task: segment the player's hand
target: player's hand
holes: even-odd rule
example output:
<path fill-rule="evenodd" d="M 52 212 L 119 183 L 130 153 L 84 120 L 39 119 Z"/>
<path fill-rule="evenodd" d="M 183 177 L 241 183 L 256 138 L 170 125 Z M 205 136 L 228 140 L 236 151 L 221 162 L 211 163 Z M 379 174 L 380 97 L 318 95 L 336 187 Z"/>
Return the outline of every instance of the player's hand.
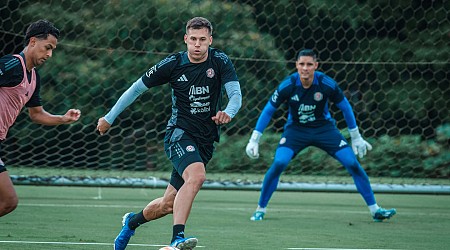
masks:
<path fill-rule="evenodd" d="M 74 122 L 78 120 L 79 119 L 81 115 L 81 111 L 77 109 L 69 109 L 65 114 L 64 116 L 63 114 L 63 119 L 65 124 L 69 124 Z"/>
<path fill-rule="evenodd" d="M 97 128 L 95 128 L 99 131 L 100 135 L 103 135 L 111 126 L 112 125 L 108 123 L 104 118 L 105 117 L 101 117 L 101 119 L 100 117 L 98 121 Z"/>
<path fill-rule="evenodd" d="M 354 128 L 356 129 L 349 130 L 351 138 L 352 147 L 354 154 L 359 156 L 359 158 L 363 158 L 367 153 L 368 150 L 372 150 L 372 145 L 365 140 L 363 139 L 358 130 L 358 128 Z"/>
<path fill-rule="evenodd" d="M 254 130 L 252 133 L 252 134 L 246 147 L 246 152 L 249 158 L 254 159 L 260 158 L 259 157 L 259 142 L 260 138 L 262 135 L 263 134 L 258 131 Z"/>
<path fill-rule="evenodd" d="M 231 117 L 226 113 L 222 111 L 218 111 L 216 115 L 212 117 L 212 120 L 217 124 L 215 125 L 220 125 L 229 123 L 231 121 Z"/>

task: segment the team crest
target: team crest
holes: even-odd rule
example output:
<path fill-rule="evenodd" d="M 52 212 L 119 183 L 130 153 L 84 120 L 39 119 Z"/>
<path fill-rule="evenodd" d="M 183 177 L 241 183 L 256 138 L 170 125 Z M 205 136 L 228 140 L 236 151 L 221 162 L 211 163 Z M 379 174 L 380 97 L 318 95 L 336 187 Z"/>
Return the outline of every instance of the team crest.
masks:
<path fill-rule="evenodd" d="M 209 68 L 206 72 L 208 78 L 213 78 L 215 75 L 215 73 L 213 69 L 211 68 Z"/>
<path fill-rule="evenodd" d="M 316 92 L 314 95 L 314 100 L 317 101 L 321 101 L 323 98 L 323 94 L 320 92 Z"/>
<path fill-rule="evenodd" d="M 195 147 L 191 145 L 190 145 L 186 147 L 186 151 L 190 152 L 194 152 L 195 151 Z"/>

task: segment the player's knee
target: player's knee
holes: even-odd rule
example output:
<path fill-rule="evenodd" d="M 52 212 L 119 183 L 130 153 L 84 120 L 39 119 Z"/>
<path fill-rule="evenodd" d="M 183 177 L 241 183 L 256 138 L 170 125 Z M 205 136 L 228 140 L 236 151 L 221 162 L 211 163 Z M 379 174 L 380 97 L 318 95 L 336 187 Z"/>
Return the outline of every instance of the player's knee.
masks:
<path fill-rule="evenodd" d="M 197 173 L 199 174 L 191 175 L 190 178 L 186 181 L 185 185 L 187 183 L 193 186 L 194 188 L 199 190 L 202 186 L 206 179 L 206 178 L 205 174 L 201 173 Z"/>
<path fill-rule="evenodd" d="M 275 159 L 270 169 L 274 174 L 281 174 L 287 166 L 288 164 L 289 163 L 285 161 L 280 159 Z"/>
<path fill-rule="evenodd" d="M 0 203 L 0 217 L 9 213 L 16 209 L 18 205 L 18 200 L 17 196 L 8 196 L 10 197 L 5 197 L 5 199 L 1 200 Z"/>

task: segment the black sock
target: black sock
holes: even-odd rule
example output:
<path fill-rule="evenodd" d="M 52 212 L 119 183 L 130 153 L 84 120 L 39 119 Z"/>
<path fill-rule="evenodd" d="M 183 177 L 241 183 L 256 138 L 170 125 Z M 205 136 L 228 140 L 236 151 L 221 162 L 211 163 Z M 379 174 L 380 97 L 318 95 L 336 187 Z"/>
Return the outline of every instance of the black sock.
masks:
<path fill-rule="evenodd" d="M 128 227 L 133 230 L 134 230 L 141 225 L 147 222 L 148 222 L 143 215 L 143 211 L 141 211 L 133 216 L 130 220 L 128 224 Z"/>
<path fill-rule="evenodd" d="M 173 226 L 173 236 L 171 242 L 172 242 L 176 239 L 182 237 L 180 238 L 185 238 L 184 231 L 185 227 L 186 226 L 182 224 L 178 224 Z"/>

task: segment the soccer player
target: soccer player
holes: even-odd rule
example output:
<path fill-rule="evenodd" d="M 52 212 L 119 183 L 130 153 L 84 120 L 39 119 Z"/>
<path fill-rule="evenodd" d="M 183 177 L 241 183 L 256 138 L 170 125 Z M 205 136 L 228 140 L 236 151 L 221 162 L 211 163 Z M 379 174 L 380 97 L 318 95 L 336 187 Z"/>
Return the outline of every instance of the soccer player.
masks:
<path fill-rule="evenodd" d="M 29 115 L 33 122 L 45 125 L 55 125 L 72 123 L 78 120 L 81 114 L 78 109 L 69 109 L 65 115 L 53 115 L 44 110 L 41 102 L 40 91 L 40 77 L 35 67 L 39 66 L 52 56 L 53 51 L 56 47 L 59 34 L 59 30 L 50 22 L 46 20 L 40 20 L 30 24 L 26 31 L 23 51 L 18 54 L 3 56 L 0 61 L 0 144 L 6 137 L 8 131 L 15 121 L 20 112 L 25 105 L 28 109 Z M 0 217 L 12 212 L 18 206 L 18 198 L 4 163 L 0 160 Z"/>
<path fill-rule="evenodd" d="M 296 64 L 297 72 L 290 75 L 281 82 L 262 111 L 255 128 L 246 147 L 246 153 L 250 158 L 255 159 L 259 157 L 259 142 L 263 132 L 269 123 L 273 114 L 282 103 L 286 102 L 289 107 L 288 119 L 284 127 L 284 131 L 278 145 L 273 163 L 265 175 L 257 208 L 250 220 L 255 221 L 263 220 L 268 203 L 278 184 L 280 176 L 287 166 L 291 159 L 308 146 L 315 146 L 325 151 L 341 163 L 351 175 L 358 191 L 366 202 L 374 221 L 382 221 L 390 218 L 397 213 L 395 209 L 383 209 L 377 204 L 367 175 L 356 158 L 356 154 L 362 159 L 368 150 L 372 150 L 372 146 L 362 138 L 359 132 L 351 106 L 342 91 L 334 80 L 322 72 L 316 71 L 318 65 L 316 53 L 308 48 L 298 53 Z M 336 103 L 338 108 L 342 111 L 350 133 L 352 144 L 352 150 L 346 140 L 335 126 L 335 121 L 331 116 L 328 109 L 328 100 Z"/>
<path fill-rule="evenodd" d="M 170 245 L 176 249 L 193 249 L 197 244 L 198 240 L 193 237 L 185 237 L 185 226 L 195 197 L 205 181 L 206 165 L 212 157 L 214 149 L 214 141 L 218 142 L 220 125 L 229 123 L 241 107 L 242 100 L 240 86 L 233 64 L 225 53 L 209 46 L 212 44 L 212 25 L 208 20 L 202 17 L 195 17 L 187 22 L 184 40 L 188 50 L 170 55 L 151 68 L 125 91 L 106 116 L 99 119 L 97 129 L 103 135 L 110 127 L 116 117 L 142 93 L 152 87 L 169 83 L 172 90 L 172 114 L 168 122 L 164 142 L 165 151 L 173 166 L 170 182 L 163 196 L 152 201 L 139 213 L 126 213 L 123 218 L 121 231 L 115 240 L 115 250 L 125 249 L 136 228 L 145 223 L 162 217 L 173 212 L 173 233 Z M 221 111 L 222 88 L 225 88 L 229 100 L 225 109 Z"/>

